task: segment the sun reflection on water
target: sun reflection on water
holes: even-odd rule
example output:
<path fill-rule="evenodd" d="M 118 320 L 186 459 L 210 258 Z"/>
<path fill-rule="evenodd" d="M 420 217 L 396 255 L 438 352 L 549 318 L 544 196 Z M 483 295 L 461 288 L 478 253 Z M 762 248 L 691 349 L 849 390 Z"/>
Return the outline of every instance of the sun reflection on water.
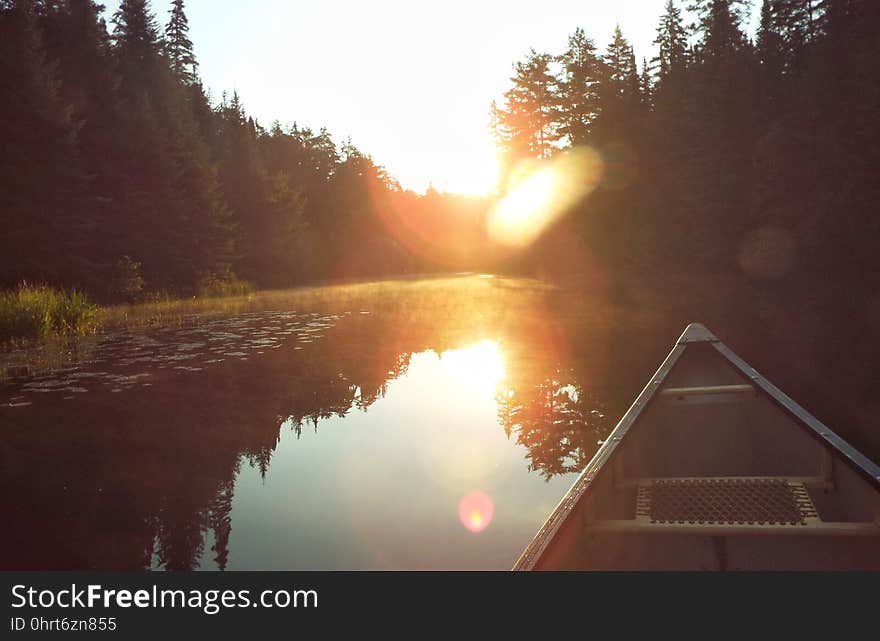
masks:
<path fill-rule="evenodd" d="M 480 398 L 493 399 L 500 382 L 504 379 L 506 371 L 504 359 L 497 341 L 492 341 L 487 339 L 465 348 L 443 352 L 440 358 L 441 364 L 450 377 L 460 385 L 468 393 Z"/>

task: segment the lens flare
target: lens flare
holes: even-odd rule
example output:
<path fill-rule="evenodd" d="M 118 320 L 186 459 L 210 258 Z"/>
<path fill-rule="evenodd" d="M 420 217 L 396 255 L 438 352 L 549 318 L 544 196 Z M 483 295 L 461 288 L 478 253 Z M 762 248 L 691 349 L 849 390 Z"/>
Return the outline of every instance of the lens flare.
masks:
<path fill-rule="evenodd" d="M 507 193 L 490 213 L 487 222 L 489 236 L 495 241 L 505 246 L 524 247 L 535 241 L 547 227 L 564 215 L 569 209 L 595 189 L 602 177 L 603 165 L 601 157 L 590 148 L 575 148 L 543 164 L 519 166 L 513 173 Z"/>
<path fill-rule="evenodd" d="M 493 516 L 494 508 L 493 504 L 489 496 L 482 492 L 470 492 L 462 498 L 458 507 L 460 521 L 465 528 L 471 532 L 475 533 L 479 533 L 485 530 L 491 522 Z"/>

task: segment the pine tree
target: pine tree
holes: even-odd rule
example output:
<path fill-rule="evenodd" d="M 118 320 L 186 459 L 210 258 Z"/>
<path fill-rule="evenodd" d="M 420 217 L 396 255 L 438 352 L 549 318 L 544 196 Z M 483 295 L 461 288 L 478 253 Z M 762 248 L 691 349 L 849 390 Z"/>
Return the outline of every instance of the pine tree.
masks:
<path fill-rule="evenodd" d="M 175 165 L 167 128 L 168 86 L 166 82 L 155 20 L 145 0 L 123 0 L 113 17 L 112 51 L 120 79 L 117 108 L 120 117 L 115 132 L 128 149 L 138 149 L 138 153 L 124 155 L 120 160 L 123 182 L 116 187 L 120 198 L 114 217 L 106 229 L 108 251 L 117 251 L 142 264 L 148 287 L 169 286 L 173 273 L 182 259 L 176 223 L 181 213 L 174 195 Z M 119 255 L 105 257 L 110 264 L 117 262 Z"/>
<path fill-rule="evenodd" d="M 637 62 L 633 47 L 630 45 L 627 63 L 628 67 L 627 80 L 627 92 L 638 100 L 641 100 L 641 85 Z"/>
<path fill-rule="evenodd" d="M 778 26 L 775 17 L 775 10 L 779 0 L 763 0 L 761 8 L 761 17 L 756 42 L 756 51 L 760 68 L 759 84 L 766 111 L 774 113 L 779 108 L 778 101 L 783 90 L 781 85 L 785 63 L 782 38 L 778 30 Z"/>
<path fill-rule="evenodd" d="M 253 118 L 247 116 L 236 91 L 230 101 L 225 99 L 218 108 L 220 132 L 219 137 L 220 149 L 219 172 L 223 193 L 233 213 L 238 235 L 237 272 L 258 284 L 276 286 L 289 285 L 296 280 L 302 244 L 304 198 L 301 186 L 293 182 L 285 171 L 268 171 L 261 151 L 266 134 L 262 133 Z"/>
<path fill-rule="evenodd" d="M 494 107 L 493 120 L 497 125 L 496 134 L 499 141 L 513 158 L 531 157 L 541 159 L 550 157 L 560 136 L 559 126 L 557 81 L 551 70 L 553 56 L 531 50 L 525 61 L 516 63 L 515 67 L 516 75 L 510 79 L 514 86 L 504 94 L 505 100 L 504 107 Z"/>
<path fill-rule="evenodd" d="M 122 0 L 113 18 L 113 43 L 124 85 L 140 82 L 156 73 L 160 48 L 157 26 L 147 0 Z"/>
<path fill-rule="evenodd" d="M 646 58 L 643 58 L 642 65 L 642 71 L 639 76 L 639 93 L 642 105 L 646 110 L 650 110 L 653 104 L 655 85 L 651 68 Z"/>
<path fill-rule="evenodd" d="M 774 4 L 777 23 L 777 27 L 786 35 L 790 46 L 805 45 L 812 43 L 819 34 L 818 26 L 821 21 L 821 17 L 827 0 L 775 0 Z"/>
<path fill-rule="evenodd" d="M 197 119 L 199 105 L 191 102 L 204 98 L 202 93 L 194 95 L 181 89 L 170 118 L 171 158 L 175 170 L 172 186 L 172 191 L 177 213 L 174 224 L 178 231 L 176 246 L 177 263 L 174 267 L 174 277 L 179 285 L 190 286 L 205 277 L 228 274 L 234 261 L 236 224 L 231 211 L 224 200 L 216 166 L 211 157 L 210 149 L 201 135 L 201 127 Z"/>
<path fill-rule="evenodd" d="M 47 61 L 43 50 L 35 3 L 31 0 L 20 0 L 0 10 L 0 153 L 0 231 L 3 250 L 0 254 L 0 283 L 11 285 L 23 278 L 69 283 L 75 269 L 73 260 L 80 256 L 77 213 L 81 204 L 83 177 L 76 153 L 76 125 L 71 118 L 71 107 L 60 96 L 57 66 Z"/>
<path fill-rule="evenodd" d="M 561 65 L 561 77 L 558 83 L 559 117 L 561 125 L 558 133 L 567 138 L 569 144 L 574 147 L 588 142 L 592 127 L 600 115 L 600 87 L 603 71 L 603 64 L 597 53 L 593 41 L 585 35 L 584 29 L 578 28 L 569 38 L 567 50 L 558 58 Z"/>
<path fill-rule="evenodd" d="M 658 65 L 658 75 L 661 82 L 672 73 L 680 72 L 686 64 L 687 48 L 687 34 L 680 9 L 675 5 L 674 0 L 667 0 L 664 13 L 661 17 L 660 24 L 657 29 L 657 37 L 654 42 L 659 48 L 658 56 L 654 60 Z"/>
<path fill-rule="evenodd" d="M 188 36 L 189 26 L 187 17 L 184 8 L 184 0 L 173 0 L 170 18 L 165 28 L 164 51 L 170 62 L 172 69 L 176 75 L 184 81 L 190 83 L 197 82 L 197 62 L 193 50 L 193 45 Z"/>
<path fill-rule="evenodd" d="M 607 71 L 606 80 L 610 95 L 622 98 L 632 91 L 632 79 L 637 75 L 632 48 L 618 25 L 615 29 L 612 42 L 608 46 L 604 57 Z"/>
<path fill-rule="evenodd" d="M 781 76 L 782 42 L 781 35 L 778 30 L 778 22 L 776 16 L 779 0 L 763 0 L 761 8 L 760 22 L 757 34 L 756 44 L 758 57 L 761 64 L 768 68 L 779 71 Z"/>
<path fill-rule="evenodd" d="M 653 103 L 658 124 L 662 123 L 658 129 L 659 138 L 657 142 L 667 151 L 672 151 L 671 142 L 679 143 L 683 134 L 683 127 L 687 118 L 688 100 L 690 91 L 692 52 L 688 44 L 688 33 L 683 21 L 681 10 L 673 0 L 667 0 L 666 6 L 657 29 L 657 37 L 654 42 L 659 47 L 658 56 L 653 59 L 657 70 L 657 82 L 653 89 Z"/>
<path fill-rule="evenodd" d="M 47 29 L 56 35 L 47 46 L 47 55 L 57 60 L 60 95 L 71 104 L 71 117 L 77 126 L 77 152 L 86 176 L 84 201 L 80 207 L 80 225 L 85 231 L 85 241 L 78 254 L 83 263 L 82 278 L 77 285 L 104 294 L 103 284 L 111 277 L 108 272 L 119 258 L 107 236 L 107 231 L 114 227 L 113 220 L 118 214 L 119 203 L 125 202 L 124 191 L 128 181 L 124 168 L 132 150 L 120 136 L 120 125 L 118 91 L 120 83 L 103 15 L 103 7 L 92 0 L 69 0 L 61 10 L 57 11 Z"/>
<path fill-rule="evenodd" d="M 604 75 L 601 90 L 602 117 L 599 122 L 600 137 L 604 143 L 618 138 L 628 130 L 640 113 L 642 102 L 639 77 L 633 49 L 618 25 L 615 29 L 612 41 L 607 47 L 604 57 Z"/>
<path fill-rule="evenodd" d="M 777 39 L 776 43 L 784 73 L 799 75 L 805 72 L 810 57 L 806 48 L 812 45 L 818 35 L 824 3 L 820 0 L 773 0 L 765 3 L 771 30 Z M 765 7 L 762 5 L 762 29 L 765 16 Z"/>
<path fill-rule="evenodd" d="M 732 0 L 711 0 L 707 11 L 702 43 L 702 53 L 708 60 L 717 60 L 725 58 L 742 49 L 745 43 L 745 38 L 739 27 L 740 23 L 740 17 Z"/>
<path fill-rule="evenodd" d="M 124 186 L 125 205 L 112 226 L 118 242 L 113 245 L 130 248 L 129 256 L 142 263 L 148 286 L 187 291 L 193 287 L 202 274 L 221 268 L 225 263 L 226 231 L 230 226 L 208 149 L 200 136 L 202 125 L 196 116 L 204 109 L 202 92 L 175 74 L 163 52 L 154 18 L 145 0 L 124 0 L 114 16 L 113 51 L 121 77 L 119 130 L 129 146 L 139 149 L 139 153 L 123 160 L 127 180 Z"/>
<path fill-rule="evenodd" d="M 69 12 L 62 26 L 67 37 L 61 50 L 57 52 L 64 88 L 69 94 L 86 93 L 91 98 L 81 108 L 86 113 L 96 106 L 91 103 L 96 101 L 105 113 L 116 99 L 115 93 L 120 85 L 111 51 L 110 41 L 102 15 L 103 7 L 92 0 L 69 0 Z"/>
<path fill-rule="evenodd" d="M 668 123 L 670 118 L 678 119 L 674 159 L 678 164 L 675 175 L 667 176 L 675 191 L 675 216 L 680 222 L 682 235 L 674 240 L 693 250 L 692 258 L 701 268 L 718 270 L 734 258 L 734 250 L 726 239 L 739 237 L 752 222 L 747 215 L 751 212 L 748 194 L 754 182 L 753 167 L 750 161 L 756 136 L 759 108 L 757 88 L 758 67 L 752 47 L 739 25 L 744 14 L 745 4 L 736 0 L 699 0 L 689 7 L 697 18 L 693 33 L 699 37 L 693 60 L 682 83 L 675 87 L 672 96 L 663 96 L 661 122 Z"/>
<path fill-rule="evenodd" d="M 713 23 L 717 23 L 721 14 L 728 14 L 731 22 L 738 27 L 745 21 L 751 8 L 751 0 L 691 0 L 687 8 L 695 20 L 689 27 L 692 34 L 699 36 L 704 44 L 709 32 L 713 27 Z"/>

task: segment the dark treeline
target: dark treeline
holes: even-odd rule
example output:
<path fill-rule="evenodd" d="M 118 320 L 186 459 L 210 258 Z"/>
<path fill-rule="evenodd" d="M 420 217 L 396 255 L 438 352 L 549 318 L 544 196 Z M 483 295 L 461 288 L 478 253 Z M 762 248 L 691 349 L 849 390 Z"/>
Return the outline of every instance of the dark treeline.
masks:
<path fill-rule="evenodd" d="M 146 0 L 123 0 L 107 27 L 102 6 L 91 0 L 0 0 L 0 206 L 1 218 L 0 287 L 26 280 L 85 289 L 102 300 L 135 299 L 150 291 L 186 294 L 242 278 L 260 287 L 285 286 L 305 280 L 430 270 L 436 267 L 430 260 L 415 256 L 387 230 L 399 222 L 395 212 L 413 212 L 412 221 L 433 215 L 443 204 L 436 193 L 424 199 L 402 189 L 384 170 L 349 142 L 337 147 L 328 131 L 274 124 L 266 130 L 249 115 L 235 92 L 214 103 L 200 82 L 183 0 L 175 0 L 163 28 Z"/>
<path fill-rule="evenodd" d="M 605 180 L 567 221 L 566 233 L 574 226 L 599 265 L 610 274 L 699 273 L 705 275 L 739 275 L 755 283 L 788 291 L 824 289 L 840 295 L 840 282 L 862 298 L 877 285 L 880 183 L 877 179 L 880 147 L 880 3 L 873 0 L 762 0 L 756 38 L 747 37 L 743 23 L 752 3 L 741 0 L 691 0 L 689 4 L 668 0 L 656 32 L 657 57 L 638 64 L 632 47 L 618 28 L 603 55 L 581 28 L 572 32 L 566 49 L 557 55 L 533 51 L 516 66 L 511 88 L 493 111 L 496 134 L 514 164 L 519 158 L 549 158 L 584 145 L 599 151 L 605 160 Z M 554 263 L 557 253 L 547 250 L 546 245 L 531 257 L 538 263 Z"/>
<path fill-rule="evenodd" d="M 107 27 L 101 6 L 90 0 L 0 0 L 0 212 L 3 218 L 0 286 L 27 280 L 82 288 L 102 299 L 132 299 L 152 290 L 188 294 L 244 279 L 260 287 L 279 287 L 310 280 L 456 269 L 519 269 L 544 275 L 594 271 L 617 285 L 650 275 L 700 274 L 708 284 L 730 276 L 826 309 L 843 307 L 863 319 L 876 317 L 860 307 L 877 282 L 879 119 L 880 109 L 880 3 L 869 0 L 762 0 L 757 36 L 748 38 L 743 24 L 752 4 L 746 0 L 691 0 L 687 6 L 668 1 L 657 30 L 657 57 L 640 62 L 619 28 L 603 52 L 578 28 L 558 56 L 534 51 L 516 66 L 512 87 L 492 110 L 495 131 L 513 169 L 520 159 L 552 160 L 572 148 L 591 147 L 605 159 L 602 183 L 526 254 L 510 254 L 486 242 L 486 203 L 432 192 L 422 197 L 401 188 L 384 169 L 350 143 L 336 145 L 327 131 L 275 123 L 266 129 L 248 115 L 237 93 L 213 101 L 201 85 L 182 0 L 176 0 L 162 25 L 145 0 L 124 0 Z"/>
<path fill-rule="evenodd" d="M 657 29 L 656 58 L 639 63 L 619 28 L 604 53 L 578 28 L 558 56 L 533 51 L 515 67 L 511 88 L 493 111 L 497 134 L 513 163 L 523 157 L 552 164 L 578 146 L 592 147 L 604 157 L 605 173 L 600 185 L 527 254 L 525 263 L 531 270 L 552 274 L 563 257 L 574 256 L 564 268 L 592 274 L 626 310 L 651 310 L 682 325 L 699 318 L 743 351 L 756 368 L 765 368 L 784 389 L 807 385 L 803 397 L 837 425 L 863 426 L 847 434 L 874 455 L 873 418 L 876 414 L 875 369 L 880 353 L 880 215 L 880 64 L 880 3 L 875 0 L 763 0 L 760 5 L 738 0 L 668 1 Z M 753 38 L 747 36 L 744 24 L 748 10 L 761 19 Z"/>

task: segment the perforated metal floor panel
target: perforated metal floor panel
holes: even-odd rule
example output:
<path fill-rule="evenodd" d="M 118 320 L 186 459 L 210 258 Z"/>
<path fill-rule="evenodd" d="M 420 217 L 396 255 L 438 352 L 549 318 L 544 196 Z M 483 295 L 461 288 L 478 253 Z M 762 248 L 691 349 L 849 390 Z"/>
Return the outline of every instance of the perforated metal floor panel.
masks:
<path fill-rule="evenodd" d="M 636 520 L 645 523 L 701 527 L 715 525 L 726 525 L 777 528 L 801 527 L 822 523 L 803 483 L 781 478 L 751 477 L 725 477 L 721 478 L 685 478 L 644 480 L 638 485 Z"/>

